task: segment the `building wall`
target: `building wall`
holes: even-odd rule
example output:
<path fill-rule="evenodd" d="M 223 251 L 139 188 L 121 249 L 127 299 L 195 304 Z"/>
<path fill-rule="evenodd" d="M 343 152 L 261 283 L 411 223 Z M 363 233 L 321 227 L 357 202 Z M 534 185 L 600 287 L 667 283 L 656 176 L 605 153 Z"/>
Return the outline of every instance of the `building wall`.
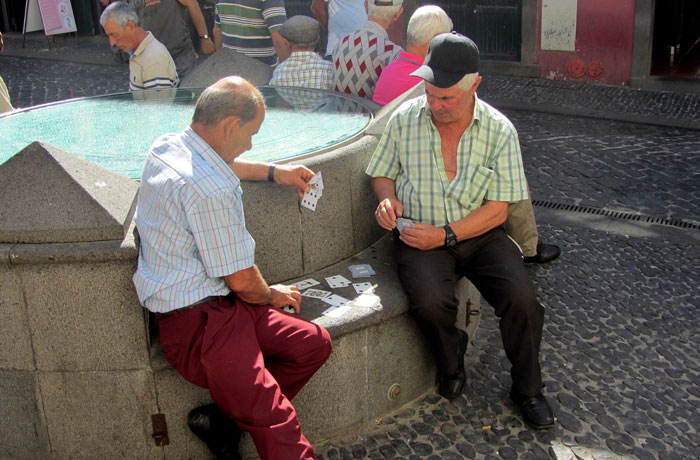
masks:
<path fill-rule="evenodd" d="M 606 84 L 621 85 L 628 85 L 631 77 L 635 18 L 635 0 L 617 0 L 613 2 L 606 0 L 538 0 L 538 32 L 537 61 L 541 78 L 577 81 L 593 81 Z"/>

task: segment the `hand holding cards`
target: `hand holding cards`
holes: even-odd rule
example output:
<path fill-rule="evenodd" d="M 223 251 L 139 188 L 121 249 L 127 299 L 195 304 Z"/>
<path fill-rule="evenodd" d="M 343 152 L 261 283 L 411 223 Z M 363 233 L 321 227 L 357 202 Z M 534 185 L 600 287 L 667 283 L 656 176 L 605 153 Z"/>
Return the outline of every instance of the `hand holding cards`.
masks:
<path fill-rule="evenodd" d="M 399 232 L 402 232 L 404 228 L 409 227 L 409 228 L 413 228 L 414 227 L 413 222 L 411 219 L 403 218 L 404 217 L 400 217 L 396 219 L 396 226 Z"/>
<path fill-rule="evenodd" d="M 304 193 L 301 204 L 305 207 L 315 212 L 318 200 L 322 195 L 323 189 L 324 187 L 321 172 L 319 171 L 308 183 L 309 188 L 308 192 Z"/>

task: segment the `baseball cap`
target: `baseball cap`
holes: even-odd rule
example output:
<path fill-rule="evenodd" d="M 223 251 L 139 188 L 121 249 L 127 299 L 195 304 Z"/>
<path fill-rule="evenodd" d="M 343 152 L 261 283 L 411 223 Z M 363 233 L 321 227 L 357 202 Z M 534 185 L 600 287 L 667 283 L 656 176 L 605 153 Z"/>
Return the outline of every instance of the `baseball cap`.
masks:
<path fill-rule="evenodd" d="M 313 42 L 319 37 L 320 29 L 320 24 L 316 19 L 302 15 L 295 15 L 286 20 L 280 28 L 279 31 L 282 36 L 291 42 L 296 43 L 309 43 Z"/>
<path fill-rule="evenodd" d="M 432 39 L 423 65 L 411 74 L 423 79 L 429 83 L 441 88 L 451 87 L 461 80 L 465 75 L 477 72 L 479 65 L 479 50 L 475 43 L 467 37 L 456 32 L 439 34 Z"/>

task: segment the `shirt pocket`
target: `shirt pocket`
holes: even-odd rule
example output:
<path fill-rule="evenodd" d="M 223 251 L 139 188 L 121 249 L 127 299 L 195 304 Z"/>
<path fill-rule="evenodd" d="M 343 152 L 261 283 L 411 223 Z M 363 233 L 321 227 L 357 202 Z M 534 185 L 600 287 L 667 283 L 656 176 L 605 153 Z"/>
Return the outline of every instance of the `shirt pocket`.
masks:
<path fill-rule="evenodd" d="M 475 167 L 467 169 L 467 180 L 465 184 L 465 189 L 460 195 L 460 200 L 463 206 L 467 207 L 471 211 L 481 206 L 495 174 L 493 170 L 480 165 L 475 165 Z"/>

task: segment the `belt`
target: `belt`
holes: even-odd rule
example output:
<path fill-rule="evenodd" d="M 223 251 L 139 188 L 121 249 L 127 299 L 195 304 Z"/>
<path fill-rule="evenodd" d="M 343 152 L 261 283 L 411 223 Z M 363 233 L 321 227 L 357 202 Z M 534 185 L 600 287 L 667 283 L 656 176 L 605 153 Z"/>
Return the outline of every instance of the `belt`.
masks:
<path fill-rule="evenodd" d="M 173 310 L 168 312 L 162 313 L 153 312 L 154 317 L 159 320 L 167 318 L 176 314 L 181 314 L 188 310 L 192 309 L 201 305 L 205 303 L 213 301 L 219 298 L 221 296 L 208 296 L 194 303 L 184 307 Z"/>

